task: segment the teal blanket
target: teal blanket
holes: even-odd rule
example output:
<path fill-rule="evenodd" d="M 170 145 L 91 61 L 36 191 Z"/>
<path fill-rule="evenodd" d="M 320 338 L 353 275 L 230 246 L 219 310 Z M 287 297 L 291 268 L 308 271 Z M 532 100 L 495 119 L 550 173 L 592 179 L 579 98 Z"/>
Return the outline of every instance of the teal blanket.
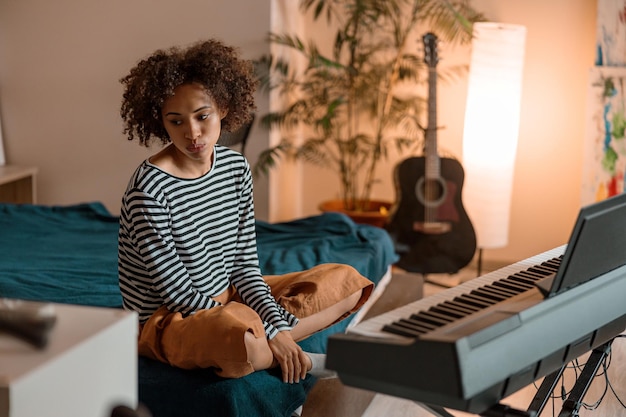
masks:
<path fill-rule="evenodd" d="M 110 214 L 102 204 L 95 202 L 66 206 L 19 205 L 0 203 L 0 297 L 14 298 L 103 307 L 122 308 L 117 278 L 117 246 L 118 218 Z M 139 399 L 150 408 L 155 417 L 289 416 L 303 402 L 316 379 L 310 377 L 298 384 L 284 384 L 275 372 L 257 372 L 244 378 L 233 380 L 219 378 L 209 370 L 185 371 L 140 357 L 139 362 Z M 279 274 L 306 269 L 320 263 L 333 262 L 350 264 L 377 284 L 397 258 L 391 240 L 384 230 L 370 226 L 358 225 L 342 214 L 328 213 L 284 223 L 257 222 L 257 236 L 260 265 L 264 275 Z M 350 320 L 346 320 L 299 343 L 306 351 L 325 352 L 327 339 L 330 334 L 344 331 Z"/>
<path fill-rule="evenodd" d="M 92 203 L 64 207 L 48 206 L 0 204 L 0 296 L 4 297 L 106 307 L 121 307 L 122 302 L 117 280 L 117 246 L 118 218 L 110 215 L 102 204 Z"/>

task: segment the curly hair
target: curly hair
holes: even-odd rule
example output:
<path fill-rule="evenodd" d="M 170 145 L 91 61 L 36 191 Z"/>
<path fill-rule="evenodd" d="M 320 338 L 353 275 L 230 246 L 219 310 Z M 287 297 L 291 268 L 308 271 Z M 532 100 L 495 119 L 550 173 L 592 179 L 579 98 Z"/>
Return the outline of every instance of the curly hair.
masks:
<path fill-rule="evenodd" d="M 252 113 L 256 109 L 253 96 L 256 89 L 256 82 L 252 62 L 240 58 L 237 50 L 215 39 L 194 43 L 187 48 L 173 47 L 166 50 L 160 49 L 141 61 L 120 81 L 125 87 L 120 114 L 124 122 L 124 133 L 128 135 L 129 142 L 136 138 L 143 146 L 149 146 L 153 138 L 160 139 L 163 144 L 169 143 L 170 139 L 163 125 L 161 110 L 166 98 L 173 96 L 175 88 L 183 84 L 197 83 L 203 86 L 220 110 L 227 110 L 227 114 L 222 121 L 222 129 L 230 133 L 251 119 Z"/>

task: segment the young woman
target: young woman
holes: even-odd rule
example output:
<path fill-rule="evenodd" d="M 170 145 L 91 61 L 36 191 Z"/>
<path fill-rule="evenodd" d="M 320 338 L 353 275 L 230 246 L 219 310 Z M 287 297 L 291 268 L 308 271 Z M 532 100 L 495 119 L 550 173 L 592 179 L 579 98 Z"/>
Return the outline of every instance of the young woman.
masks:
<path fill-rule="evenodd" d="M 240 58 L 237 50 L 216 40 L 207 40 L 188 47 L 157 51 L 137 64 L 121 81 L 125 88 L 121 112 L 128 138 L 146 146 L 156 140 L 163 148 L 141 164 L 132 176 L 122 200 L 119 239 L 119 282 L 125 308 L 138 312 L 140 327 L 138 353 L 183 368 L 212 367 L 223 377 L 240 377 L 255 371 L 280 365 L 284 382 L 296 383 L 310 372 L 324 372 L 324 356 L 303 352 L 296 342 L 344 318 L 361 307 L 371 294 L 373 284 L 348 265 L 326 264 L 304 271 L 278 276 L 261 276 L 256 249 L 252 178 L 248 163 L 241 154 L 216 144 L 222 130 L 234 131 L 249 119 L 255 108 L 253 96 L 255 85 L 251 63 Z"/>

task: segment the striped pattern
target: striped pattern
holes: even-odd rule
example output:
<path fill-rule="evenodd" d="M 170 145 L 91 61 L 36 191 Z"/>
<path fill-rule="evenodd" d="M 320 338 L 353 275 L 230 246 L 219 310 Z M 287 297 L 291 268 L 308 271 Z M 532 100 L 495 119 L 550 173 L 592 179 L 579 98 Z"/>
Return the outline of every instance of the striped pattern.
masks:
<path fill-rule="evenodd" d="M 220 294 L 232 283 L 245 303 L 255 310 L 265 323 L 266 334 L 272 339 L 278 331 L 291 329 L 297 322 L 296 318 L 277 304 L 261 275 L 257 256 L 251 172 L 248 164 L 242 154 L 216 144 L 213 165 L 209 173 L 197 179 L 183 179 L 172 176 L 145 161 L 135 172 L 130 181 L 122 201 L 119 238 L 119 282 L 125 308 L 138 312 L 140 322 L 145 322 L 155 310 L 164 304 L 170 310 L 188 315 L 200 309 L 207 309 L 220 305 L 210 297 Z"/>

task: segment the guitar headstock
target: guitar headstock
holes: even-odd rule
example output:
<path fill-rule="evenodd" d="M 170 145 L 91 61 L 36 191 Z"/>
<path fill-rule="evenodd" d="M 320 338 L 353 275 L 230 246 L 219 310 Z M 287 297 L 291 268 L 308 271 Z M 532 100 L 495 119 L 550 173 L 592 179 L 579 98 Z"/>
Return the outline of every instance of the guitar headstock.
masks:
<path fill-rule="evenodd" d="M 432 68 L 436 67 L 438 61 L 437 44 L 438 40 L 436 35 L 432 32 L 428 32 L 423 36 L 424 50 L 425 54 L 424 59 L 425 63 Z"/>

